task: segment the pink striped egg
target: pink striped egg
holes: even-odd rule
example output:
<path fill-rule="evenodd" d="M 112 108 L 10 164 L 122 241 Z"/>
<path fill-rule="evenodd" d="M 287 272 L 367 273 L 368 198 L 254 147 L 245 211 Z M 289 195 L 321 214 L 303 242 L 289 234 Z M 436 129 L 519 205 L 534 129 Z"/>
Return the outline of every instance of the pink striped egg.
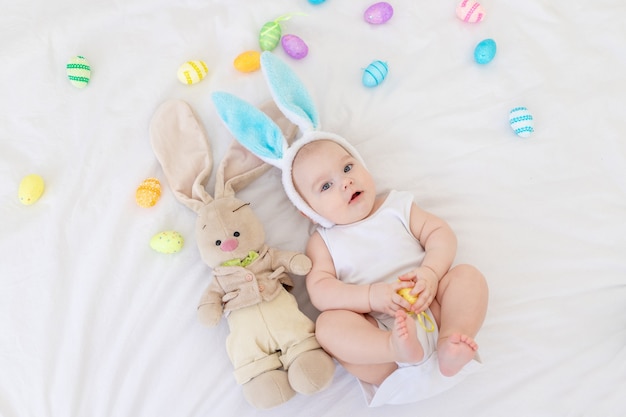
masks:
<path fill-rule="evenodd" d="M 471 0 L 463 0 L 456 6 L 456 14 L 458 18 L 465 22 L 470 23 L 477 23 L 483 20 L 485 16 L 485 12 L 482 6 L 477 1 Z"/>

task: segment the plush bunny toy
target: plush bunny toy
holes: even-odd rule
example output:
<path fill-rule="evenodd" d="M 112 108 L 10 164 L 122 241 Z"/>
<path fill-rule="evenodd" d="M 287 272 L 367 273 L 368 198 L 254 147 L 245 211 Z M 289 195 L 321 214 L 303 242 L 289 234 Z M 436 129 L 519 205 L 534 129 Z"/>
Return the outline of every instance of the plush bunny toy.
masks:
<path fill-rule="evenodd" d="M 198 310 L 199 320 L 207 326 L 216 326 L 222 316 L 226 316 L 230 331 L 227 341 L 227 351 L 233 365 L 236 381 L 242 385 L 244 396 L 249 403 L 258 408 L 271 408 L 287 401 L 297 393 L 311 394 L 326 388 L 331 382 L 335 367 L 333 360 L 321 349 L 314 335 L 314 323 L 299 310 L 295 297 L 284 288 L 293 284 L 288 274 L 305 275 L 312 268 L 309 258 L 301 253 L 280 250 L 266 246 L 263 225 L 253 212 L 250 204 L 235 197 L 235 193 L 268 170 L 269 166 L 234 141 L 216 171 L 214 198 L 205 190 L 212 168 L 212 155 L 205 132 L 187 103 L 178 100 L 164 102 L 155 112 L 150 125 L 151 143 L 169 184 L 178 200 L 197 214 L 196 235 L 201 258 L 212 268 L 213 278 L 201 298 Z M 286 137 L 293 137 L 295 129 L 271 103 L 263 109 L 283 128 Z"/>

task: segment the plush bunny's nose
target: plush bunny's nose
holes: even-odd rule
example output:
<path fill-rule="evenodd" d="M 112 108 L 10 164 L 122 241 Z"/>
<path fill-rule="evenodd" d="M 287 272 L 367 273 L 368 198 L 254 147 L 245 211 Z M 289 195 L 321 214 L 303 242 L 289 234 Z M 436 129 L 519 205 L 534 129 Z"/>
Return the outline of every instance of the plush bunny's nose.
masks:
<path fill-rule="evenodd" d="M 238 246 L 238 241 L 235 239 L 229 239 L 227 240 L 222 242 L 220 246 L 221 251 L 229 252 L 235 250 Z"/>

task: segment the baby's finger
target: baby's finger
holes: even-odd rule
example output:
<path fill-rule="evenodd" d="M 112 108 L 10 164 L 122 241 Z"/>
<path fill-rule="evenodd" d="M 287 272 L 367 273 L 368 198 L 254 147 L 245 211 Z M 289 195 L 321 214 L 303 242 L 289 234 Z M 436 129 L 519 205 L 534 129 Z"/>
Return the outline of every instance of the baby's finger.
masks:
<path fill-rule="evenodd" d="M 400 295 L 396 294 L 392 299 L 394 303 L 405 310 L 409 311 L 412 307 L 410 302 Z"/>
<path fill-rule="evenodd" d="M 416 275 L 414 271 L 410 271 L 412 272 L 408 272 L 399 276 L 398 279 L 402 281 L 415 281 L 417 276 Z"/>

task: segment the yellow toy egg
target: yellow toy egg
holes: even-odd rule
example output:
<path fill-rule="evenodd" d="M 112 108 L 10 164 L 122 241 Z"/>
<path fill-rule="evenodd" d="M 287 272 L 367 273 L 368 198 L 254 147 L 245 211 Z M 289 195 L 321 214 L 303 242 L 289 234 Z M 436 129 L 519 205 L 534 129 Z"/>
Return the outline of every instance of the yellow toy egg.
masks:
<path fill-rule="evenodd" d="M 69 80 L 71 84 L 77 88 L 83 88 L 87 85 L 90 80 L 91 76 L 91 68 L 89 63 L 85 57 L 78 55 L 79 56 L 72 57 L 66 65 L 66 73 Z"/>
<path fill-rule="evenodd" d="M 147 178 L 137 187 L 135 198 L 138 205 L 145 208 L 151 207 L 155 205 L 159 199 L 161 195 L 161 185 L 158 179 L 154 178 Z"/>
<path fill-rule="evenodd" d="M 399 296 L 400 295 L 411 304 L 414 304 L 417 300 L 419 295 L 413 296 L 415 295 L 410 294 L 411 289 L 413 288 L 404 288 L 399 290 L 398 291 Z"/>
<path fill-rule="evenodd" d="M 158 252 L 166 254 L 170 254 L 179 252 L 182 248 L 184 243 L 184 240 L 181 234 L 175 231 L 165 231 L 158 233 L 151 238 L 150 245 L 152 249 Z"/>
<path fill-rule="evenodd" d="M 238 71 L 243 72 L 252 72 L 256 71 L 260 69 L 260 53 L 256 51 L 246 51 L 237 56 L 234 61 L 234 66 Z"/>
<path fill-rule="evenodd" d="M 21 203 L 25 205 L 31 205 L 35 203 L 43 194 L 45 185 L 42 177 L 36 174 L 30 174 L 23 178 L 20 183 L 18 191 L 18 197 Z"/>
<path fill-rule="evenodd" d="M 181 83 L 189 85 L 198 83 L 204 79 L 208 72 L 208 68 L 205 62 L 200 60 L 193 60 L 183 63 L 179 68 L 177 74 L 178 79 Z"/>

